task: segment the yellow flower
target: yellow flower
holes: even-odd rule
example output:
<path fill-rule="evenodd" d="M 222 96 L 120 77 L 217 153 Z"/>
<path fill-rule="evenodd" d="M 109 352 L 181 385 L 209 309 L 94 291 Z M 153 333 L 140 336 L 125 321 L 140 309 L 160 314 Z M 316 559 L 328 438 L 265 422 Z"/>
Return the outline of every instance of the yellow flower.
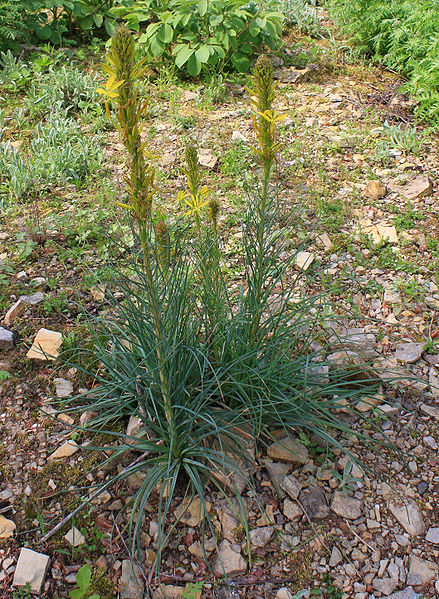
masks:
<path fill-rule="evenodd" d="M 100 87 L 96 90 L 98 94 L 102 95 L 104 98 L 107 117 L 110 118 L 109 104 L 110 100 L 118 97 L 118 92 L 116 91 L 124 82 L 123 80 L 119 81 L 116 81 L 116 76 L 113 74 L 109 76 L 109 77 L 105 84 L 105 87 Z"/>
<path fill-rule="evenodd" d="M 188 192 L 178 192 L 178 200 L 186 214 L 199 214 L 202 208 L 208 204 L 208 200 L 206 198 L 209 193 L 208 187 L 202 187 L 199 192 L 194 195 Z"/>

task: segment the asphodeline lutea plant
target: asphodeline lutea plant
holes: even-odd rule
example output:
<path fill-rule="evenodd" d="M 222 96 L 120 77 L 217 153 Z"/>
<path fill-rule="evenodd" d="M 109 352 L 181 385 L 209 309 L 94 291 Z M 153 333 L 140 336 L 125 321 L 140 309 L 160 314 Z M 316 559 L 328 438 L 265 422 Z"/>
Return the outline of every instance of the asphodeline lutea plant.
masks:
<path fill-rule="evenodd" d="M 281 147 L 278 136 L 278 123 L 284 118 L 272 107 L 275 97 L 276 83 L 273 79 L 273 70 L 271 62 L 267 56 L 262 55 L 258 58 L 247 90 L 250 96 L 250 100 L 253 111 L 253 117 L 256 145 L 252 148 L 258 157 L 262 171 L 262 175 L 256 205 L 257 218 L 255 224 L 256 231 L 255 264 L 253 275 L 249 281 L 249 287 L 247 296 L 251 311 L 254 315 L 251 328 L 250 340 L 255 340 L 263 312 L 261 298 L 263 290 L 264 256 L 264 250 L 267 214 L 268 203 L 270 198 L 270 183 L 278 152 Z"/>
<path fill-rule="evenodd" d="M 145 72 L 145 59 L 138 61 L 134 38 L 125 26 L 121 26 L 113 37 L 104 70 L 109 76 L 105 85 L 98 90 L 104 97 L 109 112 L 108 104 L 111 100 L 116 106 L 117 126 L 128 154 L 128 170 L 126 181 L 128 189 L 127 200 L 118 204 L 130 212 L 136 225 L 142 249 L 149 303 L 153 321 L 156 343 L 155 348 L 160 376 L 160 384 L 165 416 L 171 430 L 173 417 L 171 400 L 165 365 L 166 360 L 163 349 L 164 325 L 161 319 L 159 298 L 154 280 L 153 253 L 160 252 L 161 263 L 166 265 L 165 253 L 162 246 L 166 235 L 164 222 L 154 228 L 152 218 L 152 205 L 155 192 L 155 176 L 154 157 L 141 137 L 142 127 L 141 119 L 147 107 L 148 100 L 140 100 L 138 84 Z"/>

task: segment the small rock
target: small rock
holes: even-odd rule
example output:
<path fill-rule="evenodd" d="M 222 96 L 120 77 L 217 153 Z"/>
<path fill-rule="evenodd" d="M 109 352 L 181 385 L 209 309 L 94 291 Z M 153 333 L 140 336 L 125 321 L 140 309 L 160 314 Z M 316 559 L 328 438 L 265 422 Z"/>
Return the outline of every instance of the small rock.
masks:
<path fill-rule="evenodd" d="M 79 451 L 79 447 L 77 443 L 73 440 L 69 440 L 62 445 L 53 453 L 48 457 L 48 462 L 55 460 L 64 458 L 69 457 L 73 455 L 78 451 Z"/>
<path fill-rule="evenodd" d="M 73 392 L 73 386 L 71 382 L 65 379 L 61 378 L 55 378 L 54 381 L 56 392 L 57 398 L 65 398 L 70 396 Z"/>
<path fill-rule="evenodd" d="M 304 251 L 300 251 L 302 252 L 298 252 L 295 258 L 295 263 L 297 268 L 301 270 L 306 271 L 311 266 L 315 259 L 315 255 L 312 253 Z"/>
<path fill-rule="evenodd" d="M 384 578 L 374 578 L 372 585 L 375 590 L 387 596 L 391 594 L 395 589 L 398 585 L 398 579 L 388 577 Z"/>
<path fill-rule="evenodd" d="M 423 343 L 399 343 L 396 347 L 396 351 L 394 355 L 394 358 L 401 362 L 412 364 L 419 360 L 422 356 L 425 347 Z"/>
<path fill-rule="evenodd" d="M 297 521 L 303 515 L 303 511 L 301 507 L 296 503 L 288 499 L 285 499 L 283 507 L 283 514 L 291 521 Z"/>
<path fill-rule="evenodd" d="M 60 348 L 62 344 L 62 334 L 59 332 L 53 331 L 43 328 L 41 328 L 38 332 L 29 351 L 27 352 L 26 357 L 30 359 L 48 360 L 53 361 L 58 357 Z"/>
<path fill-rule="evenodd" d="M 4 322 L 7 327 L 23 314 L 26 309 L 26 306 L 22 299 L 19 299 L 10 307 L 6 314 L 4 318 Z"/>
<path fill-rule="evenodd" d="M 235 551 L 229 541 L 223 540 L 220 544 L 218 557 L 214 565 L 214 572 L 217 576 L 221 576 L 225 575 L 230 576 L 236 575 L 245 572 L 247 566 L 246 562 L 239 551 Z"/>
<path fill-rule="evenodd" d="M 336 567 L 343 559 L 342 553 L 340 551 L 336 546 L 333 546 L 329 562 L 329 566 L 332 568 Z"/>
<path fill-rule="evenodd" d="M 218 159 L 215 155 L 211 149 L 204 149 L 202 148 L 198 150 L 198 158 L 200 165 L 210 169 L 214 169 L 217 164 Z"/>
<path fill-rule="evenodd" d="M 279 441 L 275 441 L 272 445 L 269 446 L 267 452 L 268 456 L 274 459 L 287 462 L 302 464 L 306 463 L 309 458 L 307 448 L 301 443 L 289 437 L 285 437 Z"/>
<path fill-rule="evenodd" d="M 438 446 L 435 440 L 431 435 L 426 435 L 428 436 L 423 437 L 423 444 L 435 451 L 438 449 Z"/>
<path fill-rule="evenodd" d="M 428 178 L 424 176 L 417 177 L 407 185 L 401 188 L 402 193 L 407 199 L 412 200 L 422 197 L 426 196 L 431 195 L 432 191 L 432 187 L 430 182 Z"/>
<path fill-rule="evenodd" d="M 275 597 L 275 599 L 294 599 L 294 597 L 290 590 L 286 587 L 283 587 L 279 589 Z"/>
<path fill-rule="evenodd" d="M 141 568 L 130 560 L 122 560 L 122 569 L 119 581 L 120 593 L 120 599 L 143 599 L 144 595 L 144 587 Z"/>
<path fill-rule="evenodd" d="M 406 504 L 402 504 L 389 503 L 389 509 L 393 515 L 403 527 L 410 536 L 419 536 L 425 532 L 425 526 L 422 514 L 417 505 L 411 501 Z"/>
<path fill-rule="evenodd" d="M 281 462 L 265 462 L 265 467 L 268 473 L 278 495 L 282 498 L 286 495 L 282 488 L 281 485 L 290 468 L 288 464 L 285 464 Z"/>
<path fill-rule="evenodd" d="M 430 528 L 427 533 L 426 538 L 427 541 L 434 544 L 439 544 L 439 528 L 435 527 L 437 528 Z"/>
<path fill-rule="evenodd" d="M 245 135 L 244 135 L 240 132 L 236 130 L 232 132 L 232 141 L 238 141 L 247 142 L 247 139 Z"/>
<path fill-rule="evenodd" d="M 434 562 L 421 559 L 413 554 L 410 559 L 409 571 L 407 579 L 407 584 L 411 585 L 416 588 L 426 585 L 433 581 L 436 577 L 438 573 L 438 566 Z"/>
<path fill-rule="evenodd" d="M 31 283 L 35 286 L 41 286 L 46 284 L 47 282 L 46 278 L 44 277 L 36 277 L 32 279 Z"/>
<path fill-rule="evenodd" d="M 387 189 L 385 185 L 378 181 L 371 180 L 367 182 L 367 183 L 363 193 L 365 198 L 371 199 L 376 201 L 384 197 L 387 193 Z"/>
<path fill-rule="evenodd" d="M 10 331 L 2 327 L 0 327 L 0 350 L 4 350 L 13 349 L 15 344 L 14 339 L 14 334 Z"/>
<path fill-rule="evenodd" d="M 308 517 L 312 520 L 322 519 L 328 516 L 330 512 L 328 505 L 327 505 L 325 496 L 322 490 L 318 487 L 314 485 L 310 485 L 307 489 L 302 490 L 299 496 L 299 500 L 307 514 Z"/>
<path fill-rule="evenodd" d="M 176 519 L 181 521 L 181 523 L 191 527 L 199 526 L 205 517 L 205 513 L 203 505 L 199 497 L 194 497 L 193 499 L 189 498 L 184 499 L 174 512 Z M 210 512 L 211 504 L 207 500 L 205 503 L 206 510 Z"/>
<path fill-rule="evenodd" d="M 73 526 L 64 537 L 65 540 L 73 547 L 77 547 L 81 545 L 85 544 L 86 540 L 83 534 L 74 526 Z"/>
<path fill-rule="evenodd" d="M 338 515 L 351 520 L 355 520 L 359 518 L 363 515 L 363 503 L 357 499 L 350 497 L 342 492 L 336 491 L 334 494 L 333 499 L 331 505 L 332 510 Z"/>
<path fill-rule="evenodd" d="M 159 161 L 160 166 L 164 167 L 169 166 L 173 164 L 177 161 L 177 153 L 174 151 L 165 151 L 162 155 Z"/>
<path fill-rule="evenodd" d="M 414 590 L 411 586 L 403 590 L 392 594 L 393 595 L 389 595 L 387 599 L 417 599 L 417 595 Z"/>
<path fill-rule="evenodd" d="M 103 299 L 104 301 L 105 295 L 105 288 L 103 285 L 99 285 L 90 288 L 90 294 L 92 298 L 95 302 L 102 302 Z"/>
<path fill-rule="evenodd" d="M 0 539 L 4 539 L 9 538 L 13 536 L 16 529 L 16 525 L 13 521 L 6 518 L 2 515 L 0 513 Z"/>
<path fill-rule="evenodd" d="M 283 490 L 287 492 L 290 497 L 294 500 L 297 499 L 302 488 L 302 485 L 292 473 L 291 475 L 285 476 L 280 485 Z"/>
<path fill-rule="evenodd" d="M 261 527 L 253 530 L 249 532 L 250 542 L 253 547 L 265 547 L 271 539 L 274 531 L 271 527 Z"/>
<path fill-rule="evenodd" d="M 384 292 L 384 297 L 383 299 L 384 303 L 389 304 L 399 304 L 401 303 L 401 299 L 399 294 L 395 291 L 391 289 L 386 289 Z"/>
<path fill-rule="evenodd" d="M 398 238 L 397 231 L 395 226 L 384 224 L 377 224 L 376 227 L 379 235 L 382 241 L 386 241 L 391 244 L 398 244 Z"/>
<path fill-rule="evenodd" d="M 40 303 L 44 300 L 44 293 L 43 293 L 39 291 L 33 294 L 29 295 L 20 296 L 19 300 L 20 300 L 24 303 L 30 305 L 36 305 Z"/>
<path fill-rule="evenodd" d="M 27 548 L 22 548 L 20 552 L 19 558 L 17 563 L 13 581 L 13 586 L 18 587 L 25 587 L 29 584 L 29 590 L 33 593 L 37 594 L 41 593 L 47 570 L 49 566 L 50 560 L 49 556 L 39 553 Z"/>
<path fill-rule="evenodd" d="M 427 405 L 428 404 L 421 404 L 420 407 L 421 411 L 431 417 L 439 420 L 439 407 Z"/>

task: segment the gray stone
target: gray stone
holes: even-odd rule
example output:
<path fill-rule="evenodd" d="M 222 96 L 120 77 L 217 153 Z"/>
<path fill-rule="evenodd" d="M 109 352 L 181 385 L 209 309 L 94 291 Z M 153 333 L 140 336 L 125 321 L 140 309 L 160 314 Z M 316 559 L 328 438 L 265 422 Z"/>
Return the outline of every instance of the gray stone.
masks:
<path fill-rule="evenodd" d="M 336 567 L 339 563 L 343 561 L 343 557 L 342 554 L 339 549 L 335 546 L 333 546 L 329 562 L 329 566 L 332 568 Z"/>
<path fill-rule="evenodd" d="M 15 345 L 14 338 L 14 334 L 10 331 L 2 327 L 0 327 L 0 350 L 4 350 L 13 349 L 14 345 Z"/>
<path fill-rule="evenodd" d="M 44 293 L 43 293 L 39 291 L 35 293 L 30 295 L 28 295 L 20 296 L 19 300 L 20 300 L 24 303 L 30 305 L 36 305 L 40 303 L 44 300 Z"/>
<path fill-rule="evenodd" d="M 38 594 L 41 593 L 47 570 L 49 566 L 50 560 L 49 556 L 39 553 L 27 548 L 22 548 L 18 560 L 15 571 L 13 582 L 13 586 L 18 587 L 25 587 L 29 585 L 30 592 Z"/>
<path fill-rule="evenodd" d="M 144 595 L 144 586 L 140 567 L 138 566 L 130 560 L 122 560 L 122 567 L 121 576 L 119 581 L 120 591 L 120 599 L 143 599 Z"/>
<path fill-rule="evenodd" d="M 269 475 L 275 489 L 280 498 L 282 498 L 286 495 L 281 486 L 281 484 L 290 469 L 290 465 L 280 462 L 265 462 L 265 467 Z"/>
<path fill-rule="evenodd" d="M 217 576 L 221 576 L 225 575 L 230 576 L 240 574 L 246 571 L 247 565 L 240 552 L 234 549 L 229 541 L 223 540 L 219 546 L 219 553 L 214 565 L 214 572 Z"/>
<path fill-rule="evenodd" d="M 423 444 L 435 451 L 438 449 L 438 446 L 435 440 L 431 435 L 426 435 L 428 436 L 423 437 Z"/>
<path fill-rule="evenodd" d="M 363 515 L 363 503 L 359 500 L 349 496 L 340 491 L 335 491 L 331 505 L 332 510 L 338 515 L 351 520 L 355 520 Z"/>
<path fill-rule="evenodd" d="M 428 584 L 434 580 L 438 573 L 438 566 L 433 562 L 427 560 L 423 560 L 418 557 L 413 555 L 410 559 L 409 572 L 408 571 L 407 583 L 415 587 L 420 587 Z"/>
<path fill-rule="evenodd" d="M 302 491 L 299 496 L 299 500 L 308 516 L 311 520 L 323 519 L 329 515 L 330 511 L 326 501 L 325 495 L 321 489 L 315 485 L 311 485 Z"/>
<path fill-rule="evenodd" d="M 253 530 L 249 532 L 250 542 L 253 547 L 265 547 L 272 537 L 274 532 L 271 527 L 261 527 Z"/>
<path fill-rule="evenodd" d="M 426 538 L 427 541 L 434 544 L 439 544 L 439 528 L 435 527 L 437 528 L 430 528 L 427 533 Z"/>
<path fill-rule="evenodd" d="M 65 379 L 61 378 L 55 378 L 54 381 L 56 392 L 57 398 L 65 398 L 70 396 L 73 392 L 73 384 L 69 381 Z"/>
<path fill-rule="evenodd" d="M 396 347 L 396 351 L 394 356 L 398 361 L 406 363 L 414 363 L 419 360 L 422 356 L 424 349 L 425 345 L 422 343 L 399 343 Z"/>
<path fill-rule="evenodd" d="M 267 452 L 269 457 L 278 460 L 293 463 L 303 464 L 307 462 L 309 458 L 307 448 L 301 443 L 289 437 L 285 437 L 269 446 Z"/>
<path fill-rule="evenodd" d="M 431 417 L 439 420 L 439 407 L 427 405 L 428 404 L 421 404 L 420 408 L 422 412 L 426 414 Z"/>
<path fill-rule="evenodd" d="M 393 593 L 398 584 L 398 579 L 387 577 L 385 578 L 378 578 L 374 579 L 372 585 L 375 590 L 387 596 Z"/>
<path fill-rule="evenodd" d="M 282 481 L 280 486 L 283 490 L 287 492 L 290 497 L 294 500 L 297 499 L 302 488 L 302 485 L 293 474 L 292 474 L 285 477 Z"/>
<path fill-rule="evenodd" d="M 403 527 L 410 536 L 419 536 L 425 532 L 425 526 L 422 514 L 420 510 L 416 504 L 412 502 L 408 502 L 407 504 L 402 504 L 389 503 L 389 509 L 393 515 Z"/>
<path fill-rule="evenodd" d="M 413 587 L 410 586 L 405 589 L 401 591 L 399 591 L 388 596 L 388 599 L 416 599 L 417 596 L 413 588 Z"/>

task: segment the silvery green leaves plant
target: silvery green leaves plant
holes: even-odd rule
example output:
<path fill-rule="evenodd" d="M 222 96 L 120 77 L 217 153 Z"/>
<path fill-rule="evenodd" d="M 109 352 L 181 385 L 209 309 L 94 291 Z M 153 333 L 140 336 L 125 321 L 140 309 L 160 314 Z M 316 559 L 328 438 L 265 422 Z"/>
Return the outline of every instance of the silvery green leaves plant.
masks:
<path fill-rule="evenodd" d="M 107 314 L 90 320 L 89 363 L 97 365 L 87 373 L 94 379 L 93 390 L 73 399 L 71 411 L 91 411 L 96 415 L 86 428 L 97 433 L 105 431 L 109 440 L 105 447 L 88 446 L 89 450 L 104 451 L 106 463 L 123 458 L 126 464 L 104 487 L 136 474 L 138 483 L 127 504 L 129 514 L 119 513 L 121 530 L 130 533 L 132 551 L 141 551 L 145 506 L 153 500 L 158 528 L 156 569 L 158 573 L 163 551 L 179 522 L 172 509 L 175 498 L 197 499 L 204 517 L 203 538 L 217 538 L 206 498 L 215 491 L 222 496 L 233 495 L 247 534 L 248 527 L 241 495 L 246 487 L 258 501 L 252 477 L 257 453 L 272 441 L 274 429 L 288 436 L 304 430 L 341 449 L 340 435 L 351 431 L 340 416 L 340 409 L 352 410 L 359 398 L 374 390 L 380 382 L 360 367 L 330 370 L 322 350 L 312 349 L 313 336 L 322 320 L 321 298 L 300 291 L 300 277 L 289 277 L 296 254 L 287 243 L 292 222 L 290 211 L 273 181 L 280 142 L 277 125 L 281 118 L 272 107 L 277 93 L 269 60 L 263 57 L 257 61 L 248 90 L 253 111 L 255 138 L 254 151 L 261 169 L 249 184 L 242 219 L 242 280 L 238 288 L 229 284 L 224 275 L 221 246 L 228 233 L 219 227 L 219 206 L 202 182 L 202 173 L 194 146 L 186 148 L 186 189 L 179 194 L 183 214 L 176 200 L 176 214 L 168 221 L 161 213 L 156 187 L 154 158 L 141 138 L 142 115 L 146 105 L 137 92 L 144 70 L 129 31 L 122 26 L 114 36 L 105 69 L 109 79 L 100 89 L 109 112 L 111 105 L 128 155 L 125 197 L 119 203 L 131 219 L 134 242 L 128 264 L 115 263 L 110 287 L 118 289 L 124 301 L 117 301 L 113 292 L 107 293 Z M 137 422 L 135 432 L 124 433 L 127 422 Z"/>
<path fill-rule="evenodd" d="M 177 67 L 196 77 L 203 71 L 221 71 L 226 68 L 246 73 L 250 67 L 250 61 L 256 52 L 265 46 L 274 49 L 279 41 L 282 31 L 283 15 L 274 8 L 274 4 L 250 1 L 236 0 L 172 0 L 164 5 L 153 2 L 147 3 L 138 3 L 126 9 L 120 8 L 117 13 L 125 18 L 130 26 L 137 30 L 149 19 L 149 24 L 139 37 L 139 42 L 150 58 L 164 56 L 172 60 Z"/>

